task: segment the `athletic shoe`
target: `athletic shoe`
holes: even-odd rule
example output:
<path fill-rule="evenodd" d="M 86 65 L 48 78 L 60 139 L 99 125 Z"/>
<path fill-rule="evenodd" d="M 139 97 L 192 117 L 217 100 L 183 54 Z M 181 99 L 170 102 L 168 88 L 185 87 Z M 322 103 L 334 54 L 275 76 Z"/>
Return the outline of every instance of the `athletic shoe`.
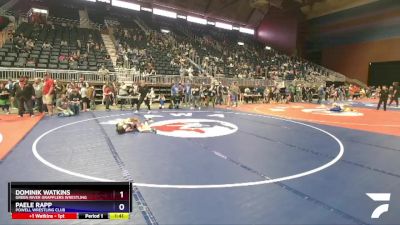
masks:
<path fill-rule="evenodd" d="M 150 111 L 149 109 L 148 114 L 151 114 L 151 110 Z"/>
<path fill-rule="evenodd" d="M 138 109 L 137 111 L 136 109 L 134 113 L 138 113 Z"/>
<path fill-rule="evenodd" d="M 191 110 L 195 109 L 193 108 L 195 107 L 190 107 Z"/>
<path fill-rule="evenodd" d="M 32 118 L 33 118 L 36 116 L 34 115 L 29 116 Z"/>

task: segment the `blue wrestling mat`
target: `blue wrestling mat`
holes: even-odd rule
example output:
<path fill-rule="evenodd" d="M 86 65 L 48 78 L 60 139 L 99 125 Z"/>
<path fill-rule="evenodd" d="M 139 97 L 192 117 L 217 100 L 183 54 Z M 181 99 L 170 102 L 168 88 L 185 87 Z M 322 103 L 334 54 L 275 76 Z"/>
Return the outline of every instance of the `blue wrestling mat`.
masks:
<path fill-rule="evenodd" d="M 128 111 L 98 112 L 83 113 L 77 117 L 61 118 L 44 118 L 0 165 L 0 181 L 5 190 L 8 181 L 133 181 L 134 212 L 130 221 L 80 221 L 81 224 L 400 224 L 400 141 L 397 137 L 322 125 L 311 124 L 268 116 L 231 111 L 182 111 L 156 111 L 151 114 L 134 114 Z M 136 133 L 116 134 L 115 125 L 117 121 L 137 115 L 141 120 L 152 118 L 151 125 L 158 133 Z M 20 221 L 12 221 L 6 211 L 6 204 L 1 204 L 0 224 L 26 224 Z M 391 193 L 390 202 L 375 202 L 365 193 Z M 389 205 L 389 211 L 375 219 L 371 217 L 373 210 L 384 203 Z M 6 199 L 6 192 L 1 190 L 0 199 Z M 76 224 L 78 221 L 63 221 L 62 224 Z"/>

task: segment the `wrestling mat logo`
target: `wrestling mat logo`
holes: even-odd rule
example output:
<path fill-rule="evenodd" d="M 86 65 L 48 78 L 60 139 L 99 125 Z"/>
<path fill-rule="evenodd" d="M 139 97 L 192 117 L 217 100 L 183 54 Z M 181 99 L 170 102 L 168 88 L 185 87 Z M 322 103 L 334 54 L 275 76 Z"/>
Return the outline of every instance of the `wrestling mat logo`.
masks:
<path fill-rule="evenodd" d="M 337 112 L 331 111 L 327 108 L 317 108 L 315 109 L 302 109 L 302 112 L 314 114 L 324 115 L 333 116 L 353 117 L 361 116 L 365 115 L 363 113 L 355 111 L 347 111 Z"/>
<path fill-rule="evenodd" d="M 174 137 L 185 138 L 204 138 L 222 136 L 231 134 L 237 131 L 239 129 L 236 125 L 223 121 L 214 120 L 208 119 L 175 119 L 171 120 L 166 120 L 152 123 L 150 126 L 157 130 L 157 134 L 162 135 Z"/>

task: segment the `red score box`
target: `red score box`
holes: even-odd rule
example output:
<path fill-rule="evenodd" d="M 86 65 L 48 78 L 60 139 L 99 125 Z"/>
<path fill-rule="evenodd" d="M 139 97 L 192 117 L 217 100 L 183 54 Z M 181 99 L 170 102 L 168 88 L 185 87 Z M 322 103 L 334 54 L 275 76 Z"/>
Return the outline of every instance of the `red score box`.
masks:
<path fill-rule="evenodd" d="M 76 213 L 12 213 L 12 219 L 18 219 L 35 220 L 39 220 L 48 219 L 46 220 L 52 219 L 56 220 L 71 219 L 78 219 L 78 214 Z"/>

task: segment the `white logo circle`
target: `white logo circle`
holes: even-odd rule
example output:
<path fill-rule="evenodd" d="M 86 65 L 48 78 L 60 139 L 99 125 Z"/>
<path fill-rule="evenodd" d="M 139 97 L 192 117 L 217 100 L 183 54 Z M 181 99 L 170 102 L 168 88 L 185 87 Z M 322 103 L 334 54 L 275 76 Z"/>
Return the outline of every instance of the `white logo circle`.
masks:
<path fill-rule="evenodd" d="M 320 166 L 310 170 L 291 175 L 270 179 L 238 183 L 212 184 L 162 184 L 140 183 L 133 183 L 134 186 L 140 187 L 163 188 L 186 189 L 198 189 L 221 188 L 225 188 L 242 187 L 253 186 L 285 181 L 304 177 L 319 172 L 333 165 L 341 159 L 344 154 L 344 147 L 341 141 L 334 135 L 320 128 L 307 124 L 283 118 L 267 116 L 268 115 L 260 115 L 247 113 L 233 112 L 226 112 L 224 113 L 231 114 L 253 116 L 255 117 L 266 118 L 284 121 L 314 129 L 323 133 L 335 140 L 339 146 L 339 153 L 330 161 Z M 41 156 L 38 151 L 37 146 L 41 139 L 47 135 L 55 131 L 65 127 L 77 124 L 104 118 L 107 118 L 125 115 L 130 115 L 127 113 L 125 114 L 109 115 L 107 116 L 90 118 L 69 123 L 59 126 L 45 132 L 36 139 L 32 145 L 32 152 L 37 159 L 45 165 L 53 169 L 69 175 L 91 180 L 103 182 L 115 182 L 118 180 L 113 180 L 91 176 L 62 168 L 48 161 Z M 211 111 L 198 111 L 195 113 L 208 113 Z M 223 157 L 219 152 L 213 152 L 220 157 Z"/>
<path fill-rule="evenodd" d="M 175 119 L 171 120 L 167 120 L 156 122 L 151 124 L 151 127 L 157 130 L 157 134 L 173 137 L 184 138 L 204 138 L 221 136 L 228 135 L 234 133 L 238 130 L 237 126 L 231 123 L 223 121 L 207 119 Z"/>
<path fill-rule="evenodd" d="M 0 134 L 0 144 L 3 140 L 3 137 L 1 133 Z"/>

